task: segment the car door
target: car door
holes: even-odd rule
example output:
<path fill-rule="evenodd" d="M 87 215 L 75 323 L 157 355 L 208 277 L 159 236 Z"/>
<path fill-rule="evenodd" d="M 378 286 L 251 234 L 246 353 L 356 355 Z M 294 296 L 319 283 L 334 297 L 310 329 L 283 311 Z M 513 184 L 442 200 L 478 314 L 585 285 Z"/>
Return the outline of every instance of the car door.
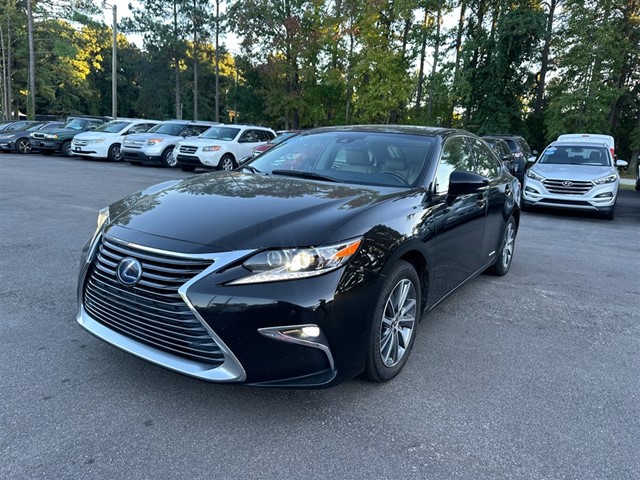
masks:
<path fill-rule="evenodd" d="M 461 135 L 448 138 L 444 143 L 432 189 L 432 194 L 436 231 L 436 266 L 432 294 L 435 302 L 447 294 L 479 269 L 486 221 L 486 189 L 480 188 L 463 194 L 453 195 L 449 194 L 449 182 L 451 174 L 455 171 L 473 172 L 474 168 L 474 157 L 465 137 Z"/>
<path fill-rule="evenodd" d="M 250 155 L 253 147 L 267 142 L 261 141 L 260 132 L 256 130 L 252 129 L 246 129 L 241 135 L 238 140 L 237 147 L 237 151 L 236 158 L 243 158 Z"/>
<path fill-rule="evenodd" d="M 506 175 L 494 153 L 481 142 L 474 138 L 469 138 L 469 142 L 473 151 L 475 159 L 474 171 L 490 181 L 486 189 L 487 199 L 487 219 L 480 262 L 484 264 L 494 259 L 500 247 L 507 221 L 514 204 L 514 187 L 510 176 Z"/>

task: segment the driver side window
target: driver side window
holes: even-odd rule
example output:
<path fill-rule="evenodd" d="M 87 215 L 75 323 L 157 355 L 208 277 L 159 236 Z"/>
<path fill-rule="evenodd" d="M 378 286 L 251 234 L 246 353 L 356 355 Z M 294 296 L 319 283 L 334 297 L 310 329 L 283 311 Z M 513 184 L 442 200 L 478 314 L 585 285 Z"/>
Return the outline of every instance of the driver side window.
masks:
<path fill-rule="evenodd" d="M 438 167 L 434 184 L 434 192 L 437 194 L 447 194 L 449 186 L 449 177 L 454 170 L 472 171 L 474 167 L 473 157 L 466 141 L 464 137 L 458 136 L 449 139 L 445 142 Z"/>

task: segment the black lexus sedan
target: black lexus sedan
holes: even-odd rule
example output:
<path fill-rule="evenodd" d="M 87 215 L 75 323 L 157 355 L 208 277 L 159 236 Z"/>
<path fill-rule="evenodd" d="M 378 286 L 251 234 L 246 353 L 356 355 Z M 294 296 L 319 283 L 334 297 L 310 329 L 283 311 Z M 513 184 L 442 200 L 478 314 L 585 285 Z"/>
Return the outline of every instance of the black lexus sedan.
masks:
<path fill-rule="evenodd" d="M 158 185 L 118 201 L 99 212 L 97 230 L 84 249 L 78 287 L 79 303 L 78 323 L 97 337 L 138 357 L 201 380 L 281 387 L 328 387 L 360 374 L 377 383 L 394 378 L 408 361 L 421 317 L 464 283 L 485 270 L 503 276 L 510 268 L 520 216 L 518 182 L 483 141 L 465 131 L 407 126 L 351 126 L 311 130 L 268 151 L 236 170 L 215 172 Z"/>

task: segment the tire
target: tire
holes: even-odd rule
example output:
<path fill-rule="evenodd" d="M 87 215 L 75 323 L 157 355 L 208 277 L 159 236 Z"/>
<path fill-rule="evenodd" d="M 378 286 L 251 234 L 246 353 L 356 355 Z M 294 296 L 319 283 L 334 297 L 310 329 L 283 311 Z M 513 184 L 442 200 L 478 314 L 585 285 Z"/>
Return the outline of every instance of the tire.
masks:
<path fill-rule="evenodd" d="M 116 162 L 120 162 L 124 159 L 121 152 L 121 148 L 120 144 L 114 144 L 109 147 L 107 159 L 108 158 L 109 161 Z"/>
<path fill-rule="evenodd" d="M 367 348 L 367 358 L 364 375 L 368 380 L 378 383 L 386 382 L 398 375 L 407 362 L 415 339 L 417 326 L 420 318 L 421 290 L 418 276 L 414 268 L 408 262 L 400 261 L 391 269 L 384 281 L 373 315 L 371 332 Z"/>
<path fill-rule="evenodd" d="M 506 227 L 500 249 L 495 262 L 492 266 L 487 269 L 487 273 L 498 276 L 504 276 L 509 271 L 513 256 L 517 229 L 515 221 L 513 217 L 510 217 Z"/>
<path fill-rule="evenodd" d="M 16 148 L 16 152 L 22 154 L 26 154 L 31 153 L 32 150 L 31 145 L 28 139 L 24 138 L 20 138 L 16 143 L 15 148 Z"/>
<path fill-rule="evenodd" d="M 63 156 L 67 157 L 71 156 L 71 143 L 70 141 L 66 141 L 62 143 L 60 150 Z"/>
<path fill-rule="evenodd" d="M 180 167 L 181 170 L 187 172 L 193 172 L 196 168 L 195 166 L 191 165 L 185 165 L 181 164 Z"/>
<path fill-rule="evenodd" d="M 220 159 L 220 160 L 217 166 L 218 171 L 219 170 L 228 170 L 226 171 L 232 170 L 236 168 L 236 164 L 232 156 L 227 154 Z"/>
<path fill-rule="evenodd" d="M 603 215 L 604 219 L 611 221 L 614 219 L 615 215 L 615 204 L 610 211 L 604 214 Z"/>
<path fill-rule="evenodd" d="M 178 167 L 178 163 L 176 159 L 173 154 L 173 147 L 168 147 L 162 154 L 161 159 L 161 163 L 163 167 L 170 168 L 174 168 Z"/>

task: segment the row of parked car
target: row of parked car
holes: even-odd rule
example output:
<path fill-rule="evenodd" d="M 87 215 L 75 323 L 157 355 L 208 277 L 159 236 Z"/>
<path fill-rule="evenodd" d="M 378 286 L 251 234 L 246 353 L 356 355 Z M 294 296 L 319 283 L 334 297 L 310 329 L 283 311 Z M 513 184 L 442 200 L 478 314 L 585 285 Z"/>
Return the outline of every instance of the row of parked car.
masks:
<path fill-rule="evenodd" d="M 107 117 L 80 117 L 68 117 L 67 123 L 29 121 L 9 122 L 1 126 L 7 131 L 0 133 L 0 149 L 22 153 L 39 152 L 45 155 L 60 153 L 66 156 L 76 156 L 84 158 L 105 159 L 112 161 L 127 161 L 135 165 L 153 163 L 172 168 L 179 167 L 187 172 L 199 167 L 229 170 L 238 166 L 241 159 L 257 154 L 298 132 L 285 132 L 276 139 L 277 133 L 269 128 L 253 125 L 226 125 L 214 122 L 179 120 L 160 121 L 156 120 L 123 118 L 112 120 Z"/>

